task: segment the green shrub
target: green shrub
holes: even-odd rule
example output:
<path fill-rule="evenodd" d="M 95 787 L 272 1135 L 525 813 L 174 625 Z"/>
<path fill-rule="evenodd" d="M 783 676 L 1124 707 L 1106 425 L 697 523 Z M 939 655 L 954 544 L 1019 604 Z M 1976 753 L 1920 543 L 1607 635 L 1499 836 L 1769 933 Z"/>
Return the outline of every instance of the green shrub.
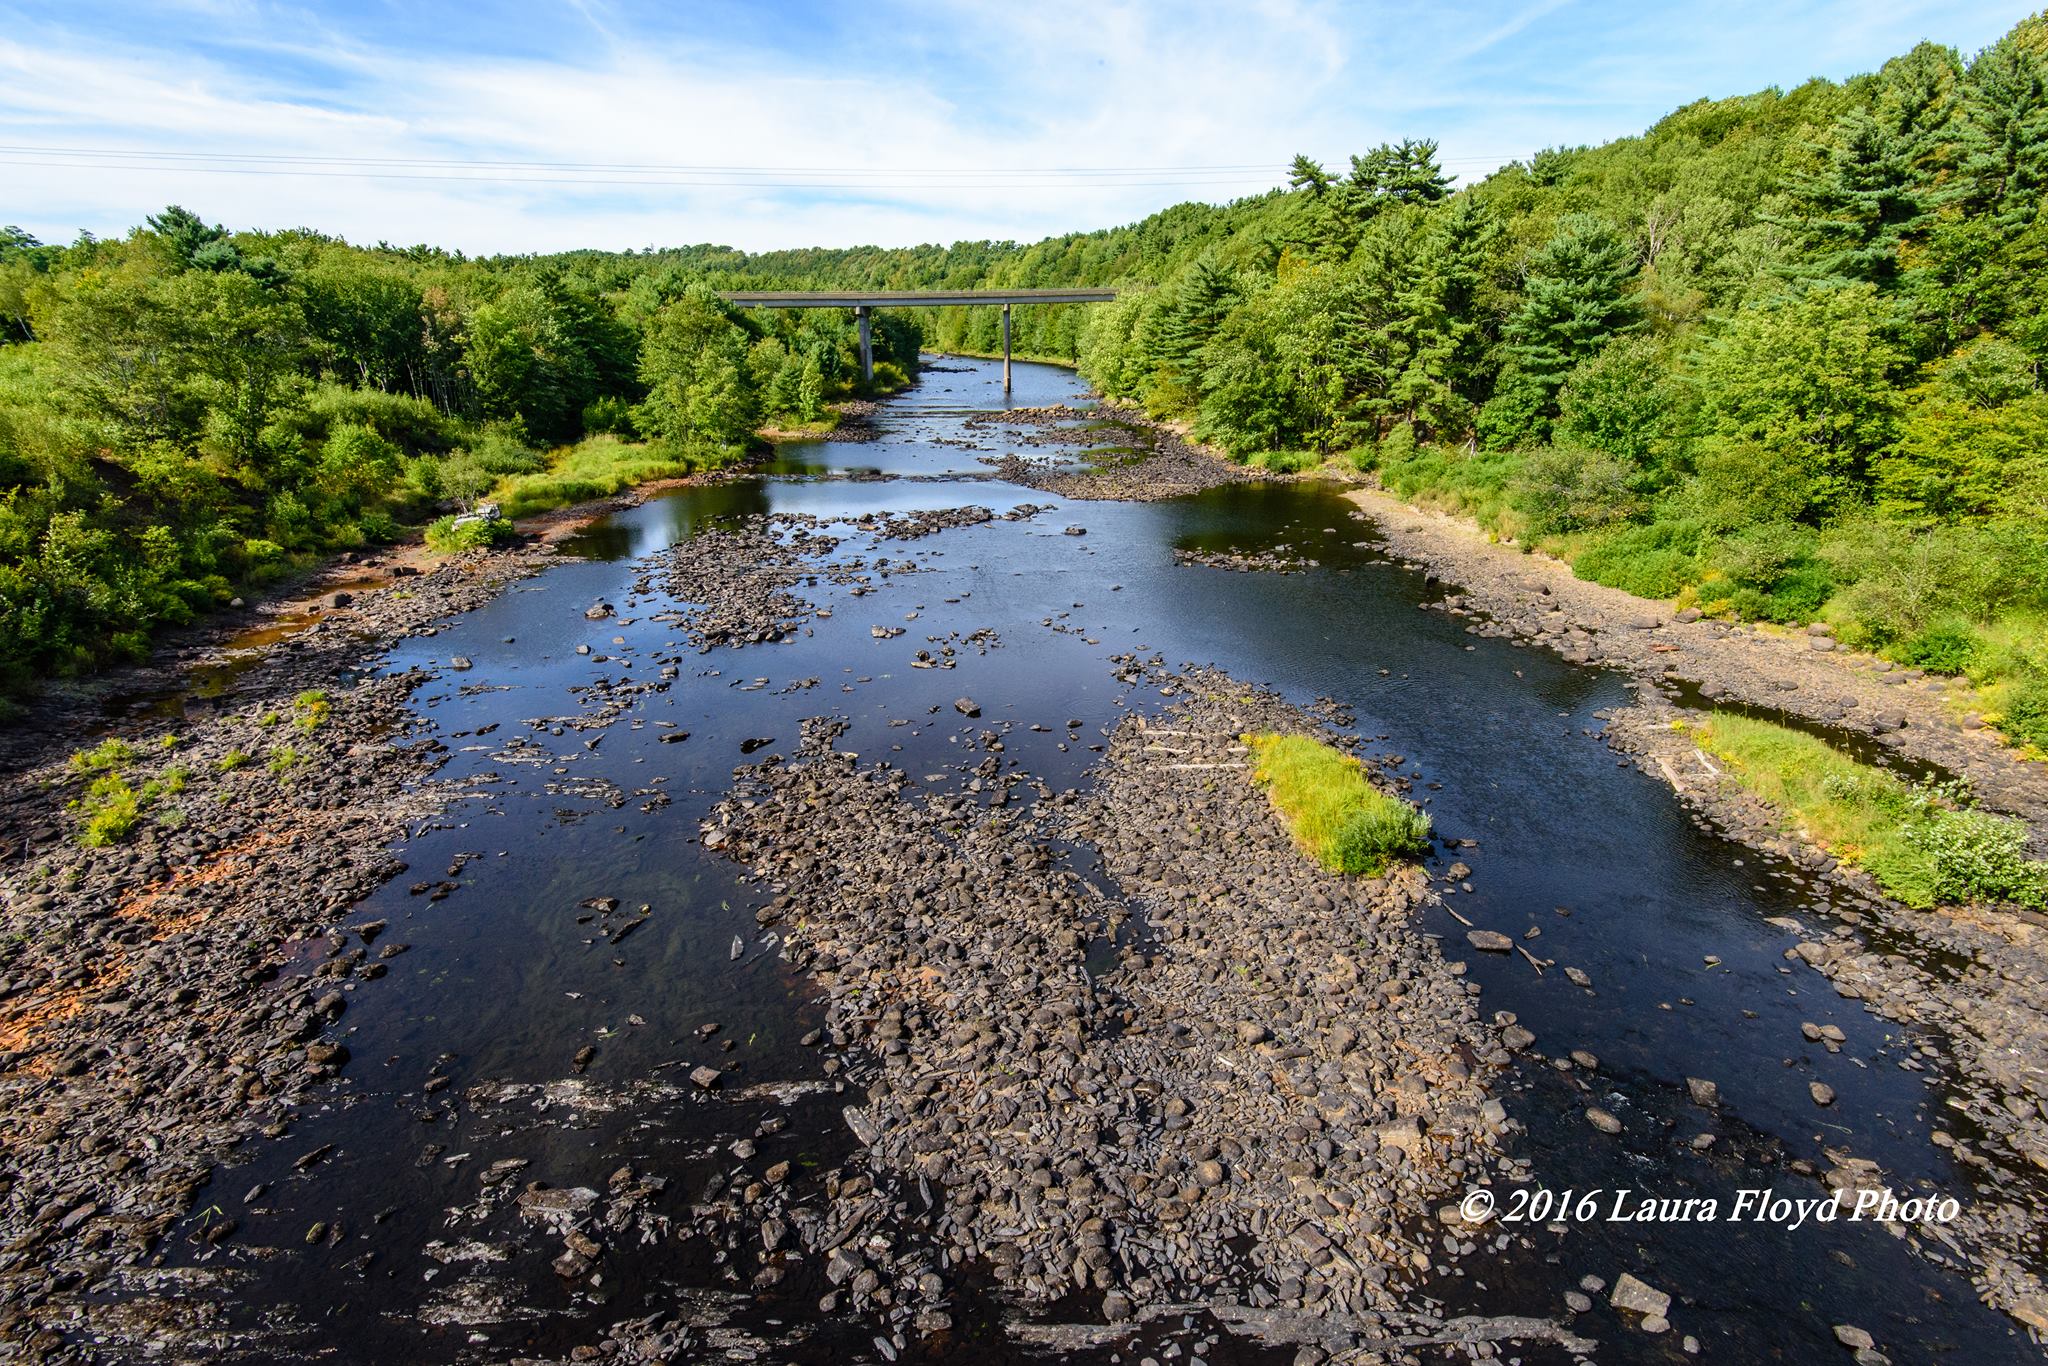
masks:
<path fill-rule="evenodd" d="M 2001 727 L 2010 740 L 2048 750 L 2048 675 L 2031 674 L 2014 685 L 2004 712 Z"/>
<path fill-rule="evenodd" d="M 1269 732 L 1245 737 L 1254 757 L 1254 781 L 1268 791 L 1275 807 L 1299 844 L 1329 871 L 1375 876 L 1392 860 L 1425 852 L 1430 831 L 1428 815 L 1406 802 L 1374 789 L 1357 759 L 1307 737 Z"/>
<path fill-rule="evenodd" d="M 1511 483 L 1515 503 L 1526 514 L 1532 534 L 1544 535 L 1593 529 L 1634 518 L 1644 512 L 1645 504 L 1636 487 L 1639 471 L 1625 459 L 1581 445 L 1547 446 L 1528 455 Z"/>
<path fill-rule="evenodd" d="M 1915 634 L 1901 644 L 1895 652 L 1902 661 L 1934 673 L 1956 675 L 1968 670 L 1979 652 L 1978 636 L 1967 624 L 1952 621 L 1938 623 Z"/>
<path fill-rule="evenodd" d="M 430 549 L 440 553 L 451 554 L 495 547 L 516 539 L 517 534 L 509 520 L 477 518 L 460 522 L 453 514 L 438 519 L 429 525 L 425 533 L 425 542 Z"/>
<path fill-rule="evenodd" d="M 1277 474 L 1292 474 L 1315 468 L 1322 463 L 1323 457 L 1313 452 L 1297 450 L 1288 451 L 1270 450 L 1255 452 L 1247 458 L 1246 464 Z"/>
<path fill-rule="evenodd" d="M 1700 536 L 1698 529 L 1689 523 L 1658 522 L 1645 526 L 1634 526 L 1597 538 L 1579 551 L 1571 564 L 1576 576 L 1646 598 L 1667 599 L 1700 580 L 1702 566 L 1699 552 Z"/>
<path fill-rule="evenodd" d="M 629 441 L 637 439 L 640 434 L 632 418 L 632 403 L 623 397 L 607 396 L 598 399 L 585 407 L 582 416 L 583 430 L 592 435 L 605 434 L 614 435 Z"/>
<path fill-rule="evenodd" d="M 1814 530 L 1793 523 L 1773 522 L 1747 528 L 1722 538 L 1708 553 L 1709 560 L 1732 585 L 1728 600 L 1743 617 L 1787 623 L 1810 622 L 1836 590 L 1837 584 L 1827 565 L 1816 557 L 1820 539 Z"/>
<path fill-rule="evenodd" d="M 1418 856 L 1427 852 L 1431 828 L 1430 818 L 1416 807 L 1397 800 L 1387 800 L 1354 812 L 1339 825 L 1332 842 L 1337 866 L 1345 872 L 1372 873 L 1396 858 Z"/>
<path fill-rule="evenodd" d="M 1977 900 L 2008 901 L 2038 907 L 2048 903 L 2048 866 L 2027 857 L 2027 834 L 2020 822 L 1979 810 L 1943 810 L 1923 822 L 1907 827 L 1905 841 L 1928 857 L 1933 872 L 1929 890 L 1934 900 L 1945 903 Z"/>

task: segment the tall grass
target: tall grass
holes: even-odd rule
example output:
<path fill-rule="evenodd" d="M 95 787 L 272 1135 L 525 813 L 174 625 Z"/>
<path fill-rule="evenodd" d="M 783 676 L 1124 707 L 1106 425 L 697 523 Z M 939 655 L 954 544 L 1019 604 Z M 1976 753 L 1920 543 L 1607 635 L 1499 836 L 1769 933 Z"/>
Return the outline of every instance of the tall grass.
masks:
<path fill-rule="evenodd" d="M 545 470 L 505 477 L 490 494 L 506 517 L 515 518 L 558 507 L 600 499 L 653 480 L 678 477 L 739 459 L 740 452 L 703 451 L 685 452 L 654 445 L 632 444 L 608 434 L 591 437 L 553 453 Z"/>
<path fill-rule="evenodd" d="M 2026 832 L 2018 822 L 1972 808 L 1965 791 L 1908 782 L 1854 759 L 1816 737 L 1775 724 L 1719 710 L 1689 728 L 1703 750 L 1723 760 L 1737 781 L 1796 823 L 1806 836 L 1846 863 L 1865 869 L 1894 898 L 1917 909 L 1976 900 L 2041 906 L 2048 897 L 2048 866 L 2025 857 Z"/>
<path fill-rule="evenodd" d="M 1302 736 L 1267 732 L 1245 737 L 1254 758 L 1254 781 L 1267 790 L 1274 805 L 1302 848 L 1330 871 L 1369 876 L 1379 874 L 1391 860 L 1425 851 L 1430 831 L 1429 817 L 1410 804 L 1376 790 L 1358 760 L 1332 747 Z"/>

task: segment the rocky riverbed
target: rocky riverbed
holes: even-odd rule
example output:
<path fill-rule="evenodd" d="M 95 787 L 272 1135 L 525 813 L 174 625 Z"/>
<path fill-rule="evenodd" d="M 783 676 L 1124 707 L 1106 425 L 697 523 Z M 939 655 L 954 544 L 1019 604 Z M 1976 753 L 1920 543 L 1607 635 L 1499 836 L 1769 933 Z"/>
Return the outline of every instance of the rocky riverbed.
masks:
<path fill-rule="evenodd" d="M 1169 675 L 1152 660 L 1126 666 L 1177 700 L 1156 724 L 1134 717 L 1116 730 L 1091 793 L 1053 792 L 1001 764 L 1001 731 L 966 720 L 961 733 L 988 754 L 973 788 L 954 795 L 915 796 L 903 771 L 834 749 L 837 727 L 819 721 L 794 759 L 754 766 L 706 824 L 706 842 L 745 862 L 774 894 L 759 916 L 827 997 L 827 1036 L 866 1095 L 845 1113 L 869 1172 L 842 1181 L 837 1202 L 784 1232 L 827 1261 L 853 1309 L 891 1308 L 894 1324 L 936 1334 L 952 1326 L 940 1308 L 952 1267 L 982 1263 L 1027 1305 L 1080 1297 L 1110 1326 L 1218 1304 L 1280 1311 L 1263 1335 L 1345 1350 L 1442 1330 L 1421 1287 L 1483 1234 L 1453 1218 L 1451 1238 L 1436 1235 L 1438 1201 L 1494 1169 L 1515 1172 L 1496 1147 L 1510 1120 L 1484 1083 L 1510 1056 L 1460 975 L 1411 924 L 1427 884 L 1412 868 L 1367 882 L 1321 872 L 1298 851 L 1246 772 L 1244 731 L 1320 729 L 1280 699 L 1215 674 Z M 919 1210 L 920 1242 L 870 1245 L 866 1229 L 889 1208 Z M 1559 1325 L 1533 1321 L 1499 1329 L 1498 1336 L 1579 1344 Z M 1077 843 L 1100 851 L 1109 886 L 1085 879 L 1069 865 Z"/>
<path fill-rule="evenodd" d="M 1037 461 L 1012 452 L 985 460 L 1002 480 L 1076 499 L 1161 500 L 1230 484 L 1255 482 L 1259 476 L 1186 439 L 1184 435 L 1105 399 L 1087 410 L 1063 405 L 1002 410 L 972 417 L 966 425 L 971 432 L 1024 432 L 1024 444 L 1111 452 L 1077 470 L 1065 461 Z"/>
<path fill-rule="evenodd" d="M 967 420 L 955 399 L 880 411 L 859 454 L 794 453 L 775 476 L 635 500 L 567 556 L 538 545 L 327 592 L 214 688 L 173 688 L 118 728 L 149 819 L 111 851 L 78 846 L 91 774 L 65 762 L 99 737 L 53 725 L 9 799 L 1 1248 L 4 1348 L 28 1359 L 792 1360 L 1371 1361 L 1674 1359 L 1778 1340 L 1874 1363 L 1932 1343 L 1996 1360 L 2011 1330 L 1879 1235 L 1822 1244 L 1729 1229 L 1761 1310 L 1727 1300 L 1728 1268 L 1679 1234 L 1467 1223 L 1461 1193 L 1555 1183 L 1698 1187 L 1762 1165 L 1818 1189 L 1893 1181 L 1899 1089 L 1860 1092 L 1847 1070 L 1910 1065 L 1947 1087 L 1941 1156 L 1898 1182 L 1975 1195 L 1960 1223 L 1894 1232 L 2025 1322 L 2039 1259 L 2022 1168 L 2040 1149 L 2030 1089 L 2036 971 L 2010 927 L 1963 918 L 1930 961 L 1855 880 L 1831 877 L 1782 834 L 1702 799 L 1701 817 L 1787 859 L 1813 918 L 1751 935 L 1748 877 L 1604 750 L 1592 720 L 1648 774 L 1685 759 L 1610 679 L 1511 648 L 1479 597 L 1436 592 L 1363 547 L 1345 504 L 1320 487 L 1225 489 L 1254 477 L 1194 447 L 1162 455 L 1026 366 L 1032 415 Z M 1428 864 L 1367 881 L 1327 875 L 1297 852 L 1247 771 L 1241 734 L 1299 731 L 1358 751 L 1382 783 L 1432 807 L 1443 835 Z M 1064 512 L 987 481 L 956 453 L 1000 444 L 1066 499 L 1123 494 Z M 1776 1113 L 1778 1059 L 1745 1041 L 1736 1009 L 1843 1071 L 1786 1071 L 1801 1118 Z M 1716 1089 L 1662 1076 L 1696 1032 L 1737 1047 Z M 1770 945 L 1747 997 L 1719 977 L 1755 937 Z M 1628 830 L 1613 887 L 1579 844 Z M 1897 1307 L 1862 1294 L 1850 1252 L 1901 1288 Z M 1713 976 L 1673 964 L 1664 936 L 1708 948 Z M 1659 879 L 1731 899 L 1709 910 L 1664 898 Z M 1837 1003 L 1893 1012 L 1882 1041 Z"/>
<path fill-rule="evenodd" d="M 255 1136 L 287 1140 L 291 1109 L 348 1063 L 349 1051 L 331 1033 L 407 945 L 401 936 L 349 912 L 366 892 L 410 870 L 394 849 L 450 796 L 424 783 L 446 746 L 419 732 L 404 703 L 422 676 L 357 674 L 351 687 L 334 686 L 383 641 L 436 631 L 438 622 L 487 600 L 550 558 L 543 544 L 497 555 L 462 557 L 341 601 L 240 679 L 233 703 L 130 727 L 111 738 L 133 753 L 117 767 L 148 816 L 125 843 L 93 849 L 79 839 L 99 771 L 81 767 L 60 743 L 7 779 L 4 800 L 8 867 L 0 899 L 0 1231 L 0 1337 L 23 1345 L 81 1320 L 81 1301 L 126 1270 L 151 1264 L 167 1227 L 201 1202 L 216 1163 Z M 224 1209 L 203 1235 L 216 1242 L 233 1237 L 237 1220 Z M 442 870 L 413 869 L 430 893 Z"/>

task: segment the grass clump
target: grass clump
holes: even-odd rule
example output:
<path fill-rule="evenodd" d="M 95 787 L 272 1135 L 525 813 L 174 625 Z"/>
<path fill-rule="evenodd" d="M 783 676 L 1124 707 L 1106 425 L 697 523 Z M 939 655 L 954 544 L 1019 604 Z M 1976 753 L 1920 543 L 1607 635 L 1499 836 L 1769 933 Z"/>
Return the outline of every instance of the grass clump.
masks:
<path fill-rule="evenodd" d="M 654 480 L 679 477 L 726 461 L 726 452 L 687 453 L 657 444 L 633 444 L 608 434 L 589 437 L 552 455 L 545 469 L 507 477 L 491 493 L 506 518 L 518 518 L 549 509 L 596 500 Z"/>
<path fill-rule="evenodd" d="M 331 710 L 331 703 L 324 690 L 313 689 L 304 691 L 297 695 L 293 702 L 293 721 L 297 727 L 309 733 L 316 730 L 328 720 Z"/>
<path fill-rule="evenodd" d="M 455 516 L 449 514 L 429 524 L 424 534 L 425 542 L 429 549 L 441 554 L 453 554 L 494 547 L 516 539 L 517 532 L 509 520 L 480 518 L 458 522 Z"/>
<path fill-rule="evenodd" d="M 82 796 L 69 803 L 69 808 L 80 817 L 79 841 L 87 847 L 102 848 L 120 843 L 139 825 L 145 813 L 163 797 L 184 792 L 190 775 L 183 767 L 172 765 L 158 778 L 146 781 L 138 788 L 110 764 L 98 771 Z"/>
<path fill-rule="evenodd" d="M 81 817 L 80 842 L 88 847 L 101 848 L 115 844 L 126 838 L 141 820 L 144 800 L 119 772 L 105 772 L 93 780 L 85 795 L 70 805 Z"/>
<path fill-rule="evenodd" d="M 133 746 L 117 738 L 108 738 L 92 749 L 73 752 L 68 761 L 68 767 L 75 773 L 104 773 L 113 771 L 135 759 L 137 753 Z"/>
<path fill-rule="evenodd" d="M 1266 790 L 1299 844 L 1327 870 L 1358 875 L 1376 875 L 1395 859 L 1425 852 L 1430 831 L 1430 819 L 1415 806 L 1374 789 L 1357 759 L 1307 737 L 1269 732 L 1245 737 L 1254 758 L 1254 781 Z"/>
<path fill-rule="evenodd" d="M 2026 857 L 2026 832 L 2018 821 L 1975 809 L 1963 784 L 1912 783 L 1852 758 L 1812 735 L 1734 713 L 1717 711 L 1690 729 L 1702 748 L 1726 762 L 1735 778 L 1767 803 L 1796 820 L 1808 836 L 1844 862 L 1866 869 L 1892 897 L 1915 909 L 1973 901 L 2003 901 L 2038 907 L 2048 905 L 2048 865 Z"/>

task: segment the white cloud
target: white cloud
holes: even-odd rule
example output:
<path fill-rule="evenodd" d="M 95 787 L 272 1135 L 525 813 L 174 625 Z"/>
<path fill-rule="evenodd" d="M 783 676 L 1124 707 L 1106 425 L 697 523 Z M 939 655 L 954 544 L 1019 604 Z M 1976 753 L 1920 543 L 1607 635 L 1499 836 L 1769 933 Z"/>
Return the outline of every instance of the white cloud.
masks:
<path fill-rule="evenodd" d="M 21 24 L 0 43 L 0 143 L 322 157 L 756 168 L 838 168 L 855 187 L 788 189 L 792 174 L 695 176 L 752 183 L 688 186 L 462 182 L 431 166 L 385 167 L 383 176 L 278 173 L 280 165 L 225 171 L 0 164 L 0 217 L 57 239 L 81 227 L 117 233 L 173 199 L 235 226 L 313 226 L 358 240 L 426 241 L 477 252 L 722 241 L 751 248 L 1033 237 L 1126 222 L 1181 198 L 1223 199 L 1276 183 L 1296 150 L 1331 159 L 1394 136 L 1438 135 L 1454 170 L 1471 176 L 1544 145 L 1617 136 L 1702 93 L 1730 93 L 1802 74 L 1821 33 L 1843 44 L 1844 13 L 1833 4 L 1697 23 L 1652 21 L 1553 0 L 1465 8 L 1263 0 L 1252 5 L 894 0 L 865 14 L 843 53 L 809 59 L 711 36 L 642 32 L 606 0 L 558 0 L 559 57 L 383 47 L 336 20 L 255 11 L 234 7 L 233 47 L 122 48 L 108 33 Z M 1260 168 L 1235 184 L 1126 184 L 1188 176 L 954 178 L 884 171 L 1241 165 Z M 1887 56 L 1939 19 L 1910 0 L 1899 0 L 1863 38 Z M 624 172 L 500 171 L 537 180 L 646 178 Z M 1795 42 L 1758 43 L 1745 24 Z"/>

